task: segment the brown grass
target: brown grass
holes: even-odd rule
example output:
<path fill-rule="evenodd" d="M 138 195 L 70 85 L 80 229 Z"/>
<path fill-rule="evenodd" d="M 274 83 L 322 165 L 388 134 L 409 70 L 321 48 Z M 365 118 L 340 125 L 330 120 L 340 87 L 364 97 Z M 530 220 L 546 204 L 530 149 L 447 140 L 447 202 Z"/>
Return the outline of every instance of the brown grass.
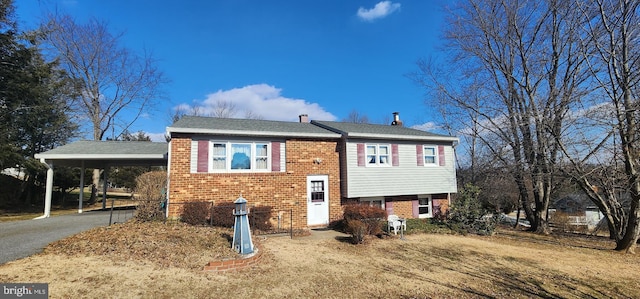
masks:
<path fill-rule="evenodd" d="M 258 238 L 254 239 L 265 253 L 258 267 L 236 273 L 219 274 L 201 272 L 202 267 L 206 261 L 231 255 L 227 232 L 209 228 L 174 225 L 128 223 L 110 228 L 97 229 L 53 244 L 42 254 L 0 266 L 0 282 L 48 282 L 52 298 L 82 297 L 87 298 L 218 298 L 225 297 L 258 298 L 472 298 L 480 297 L 515 298 L 543 297 L 548 298 L 640 298 L 639 257 L 611 251 L 613 244 L 607 239 L 566 236 L 543 236 L 504 230 L 491 237 L 421 234 L 407 236 L 405 241 L 394 238 L 368 240 L 366 245 L 355 245 L 333 238 L 319 240 L 312 237 L 290 239 L 286 237 Z"/>

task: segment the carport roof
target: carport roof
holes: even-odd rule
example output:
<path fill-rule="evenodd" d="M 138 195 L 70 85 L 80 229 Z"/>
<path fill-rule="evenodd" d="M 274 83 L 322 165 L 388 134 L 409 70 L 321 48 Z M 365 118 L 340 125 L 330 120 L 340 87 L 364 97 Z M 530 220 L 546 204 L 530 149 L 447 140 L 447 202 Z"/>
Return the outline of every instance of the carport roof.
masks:
<path fill-rule="evenodd" d="M 34 155 L 35 159 L 43 159 L 55 166 L 57 165 L 77 167 L 83 166 L 89 168 L 103 168 L 107 166 L 166 166 L 168 154 L 168 143 L 136 141 L 94 141 L 82 140 L 58 147 L 48 151 Z"/>

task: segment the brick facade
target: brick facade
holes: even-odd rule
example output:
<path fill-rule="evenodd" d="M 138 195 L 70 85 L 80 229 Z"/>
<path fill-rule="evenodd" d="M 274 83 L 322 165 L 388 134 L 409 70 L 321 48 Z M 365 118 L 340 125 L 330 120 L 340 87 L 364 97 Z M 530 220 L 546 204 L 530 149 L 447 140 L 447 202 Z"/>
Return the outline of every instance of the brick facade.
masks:
<path fill-rule="evenodd" d="M 329 221 L 339 220 L 342 215 L 342 207 L 340 203 L 340 181 L 338 145 L 338 141 L 334 140 L 291 139 L 286 141 L 286 171 L 282 172 L 256 173 L 190 173 L 191 144 L 192 140 L 189 135 L 172 137 L 170 155 L 171 163 L 169 171 L 169 217 L 174 218 L 179 217 L 182 211 L 182 203 L 194 201 L 208 201 L 218 205 L 231 203 L 241 195 L 248 201 L 248 206 L 266 206 L 271 207 L 271 223 L 275 226 L 278 222 L 278 215 L 285 215 L 280 219 L 282 227 L 288 227 L 290 222 L 290 211 L 292 211 L 293 229 L 307 228 L 307 187 L 306 181 L 308 175 L 328 175 L 329 182 Z"/>

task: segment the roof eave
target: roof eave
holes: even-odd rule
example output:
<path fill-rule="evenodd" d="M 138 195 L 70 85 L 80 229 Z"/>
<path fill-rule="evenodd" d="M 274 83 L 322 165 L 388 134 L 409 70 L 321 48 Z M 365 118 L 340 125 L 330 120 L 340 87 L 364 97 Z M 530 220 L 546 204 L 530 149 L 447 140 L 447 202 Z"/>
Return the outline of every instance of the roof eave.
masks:
<path fill-rule="evenodd" d="M 35 154 L 33 158 L 37 159 L 54 160 L 74 158 L 76 160 L 90 160 L 113 159 L 125 160 L 148 159 L 167 159 L 167 154 L 121 154 L 123 155 L 115 154 L 84 154 L 86 155 L 78 154 L 50 154 L 43 153 L 39 154 Z"/>
<path fill-rule="evenodd" d="M 349 133 L 344 135 L 348 138 L 364 138 L 377 139 L 400 140 L 406 140 L 429 141 L 438 141 L 457 142 L 460 140 L 456 137 L 448 136 L 426 136 L 404 135 L 396 135 L 380 134 L 358 133 Z"/>
<path fill-rule="evenodd" d="M 328 133 L 302 133 L 290 132 L 268 131 L 250 131 L 228 130 L 216 130 L 212 129 L 192 128 L 182 128 L 168 127 L 167 130 L 168 134 L 175 133 L 200 134 L 222 135 L 239 136 L 251 136 L 274 137 L 302 137 L 323 138 L 327 138 L 338 139 L 342 136 L 340 134 Z"/>

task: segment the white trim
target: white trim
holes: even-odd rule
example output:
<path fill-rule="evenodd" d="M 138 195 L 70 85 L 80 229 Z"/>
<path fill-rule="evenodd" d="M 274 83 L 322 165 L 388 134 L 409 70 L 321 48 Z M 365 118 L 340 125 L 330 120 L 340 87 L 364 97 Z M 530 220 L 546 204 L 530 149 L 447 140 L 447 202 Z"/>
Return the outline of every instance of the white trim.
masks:
<path fill-rule="evenodd" d="M 329 223 L 330 213 L 329 209 L 330 205 L 329 175 L 308 175 L 306 179 L 307 199 L 307 225 L 314 226 L 328 225 Z M 323 183 L 325 197 L 324 202 L 320 203 L 313 203 L 311 196 L 312 193 L 311 184 L 312 181 L 322 181 Z M 317 220 L 317 222 L 312 222 L 312 220 Z M 315 212 L 317 214 L 310 215 Z"/>
<path fill-rule="evenodd" d="M 208 155 L 208 173 L 254 173 L 271 172 L 272 170 L 271 165 L 272 155 L 272 142 L 268 141 L 258 141 L 236 140 L 225 140 L 216 139 L 212 140 L 209 140 Z M 250 145 L 250 169 L 231 169 L 232 158 L 230 154 L 231 154 L 233 144 L 241 144 Z M 225 169 L 214 169 L 212 164 L 214 145 L 216 144 L 224 144 L 226 153 L 225 160 Z M 267 159 L 266 163 L 267 168 L 263 169 L 257 169 L 256 154 L 256 146 L 259 144 L 267 144 Z"/>
<path fill-rule="evenodd" d="M 460 140 L 456 137 L 442 136 L 427 136 L 405 135 L 378 134 L 370 133 L 355 133 L 345 133 L 344 135 L 348 138 L 365 138 L 376 139 L 399 140 L 403 140 L 426 141 L 442 141 L 457 142 Z"/>
<path fill-rule="evenodd" d="M 309 133 L 303 132 L 299 133 L 295 132 L 252 131 L 232 130 L 218 130 L 212 129 L 190 128 L 180 128 L 168 127 L 166 132 L 173 133 L 183 133 L 206 134 L 225 135 L 246 136 L 257 137 L 255 136 L 274 137 L 312 137 L 333 138 L 338 139 L 342 137 L 340 134 L 330 133 Z"/>
<path fill-rule="evenodd" d="M 40 159 L 54 160 L 58 159 L 89 160 L 96 160 L 107 159 L 111 160 L 118 159 L 130 160 L 143 159 L 164 159 L 168 156 L 165 154 L 119 154 L 115 153 L 113 154 L 35 154 L 33 158 Z"/>
<path fill-rule="evenodd" d="M 392 159 L 393 157 L 391 144 L 381 143 L 365 143 L 364 153 L 365 157 L 365 167 L 392 167 Z M 386 163 L 380 163 L 380 147 L 387 147 L 387 155 L 386 153 L 387 158 Z M 375 148 L 375 163 L 369 163 L 369 154 L 368 150 L 370 146 Z"/>
<path fill-rule="evenodd" d="M 423 166 L 430 167 L 435 166 L 439 166 L 439 158 L 438 147 L 437 145 L 423 144 L 422 147 L 422 151 Z M 426 152 L 426 148 L 433 148 L 433 152 L 434 162 L 432 163 L 427 163 L 425 159 L 427 156 Z"/>

